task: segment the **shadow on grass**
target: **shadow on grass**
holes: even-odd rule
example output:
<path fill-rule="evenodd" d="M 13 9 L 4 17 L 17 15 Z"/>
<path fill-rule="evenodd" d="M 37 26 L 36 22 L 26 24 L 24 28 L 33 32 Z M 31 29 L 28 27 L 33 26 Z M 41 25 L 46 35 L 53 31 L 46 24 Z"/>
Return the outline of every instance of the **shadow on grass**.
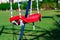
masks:
<path fill-rule="evenodd" d="M 60 15 L 55 15 L 58 17 L 60 17 Z"/>
<path fill-rule="evenodd" d="M 53 18 L 53 16 L 42 16 L 42 18 Z"/>
<path fill-rule="evenodd" d="M 1 31 L 0 29 L 0 36 L 4 34 L 1 33 L 8 34 L 13 34 L 13 40 L 14 40 L 14 36 L 15 38 L 15 40 L 17 40 L 16 33 L 15 34 L 14 30 L 15 32 L 14 25 L 13 28 L 5 28 L 4 24 L 1 29 L 0 27 Z M 4 32 L 4 30 L 12 30 L 13 32 L 13 33 L 8 32 Z M 10 26 L 10 25 L 9 24 L 9 26 Z"/>
<path fill-rule="evenodd" d="M 45 31 L 43 31 L 44 33 L 38 35 L 35 34 L 35 35 L 31 34 L 31 35 L 29 34 L 28 36 L 31 36 L 32 37 L 32 36 L 36 36 L 33 38 L 28 40 L 40 40 L 40 37 L 42 37 L 45 38 L 45 40 L 60 40 L 60 28 L 57 28 L 50 31 L 49 30 L 44 29 Z M 36 33 L 42 33 L 37 31 Z M 48 34 L 48 36 L 46 34 Z M 38 26 L 37 26 L 38 27 Z M 42 29 L 43 29 L 43 28 Z M 26 36 L 27 36 L 27 35 Z"/>
<path fill-rule="evenodd" d="M 54 11 L 56 12 L 60 12 L 60 10 L 56 10 L 58 11 Z"/>
<path fill-rule="evenodd" d="M 44 30 L 45 31 L 40 30 L 36 30 L 34 31 L 25 29 L 25 33 L 26 32 L 29 34 L 24 33 L 24 37 L 26 38 L 23 38 L 23 40 L 40 40 L 41 37 L 46 40 L 60 40 L 60 27 L 59 29 L 55 29 L 50 31 L 43 28 L 40 28 Z M 9 34 L 13 34 L 13 40 L 18 40 L 17 39 L 17 36 L 15 36 L 20 34 L 15 32 L 17 29 L 20 33 L 20 29 L 18 29 L 14 28 L 14 26 L 11 28 L 5 28 L 5 26 L 2 26 L 2 29 L 0 31 L 0 35 L 2 35 L 2 33 Z M 12 30 L 13 32 L 14 33 L 7 32 L 3 32 L 3 30 Z M 28 38 L 29 36 L 32 37 L 34 37 L 29 39 L 30 38 Z M 41 27 L 37 26 L 35 26 L 39 28 Z M 29 32 L 32 32 L 30 35 Z M 41 34 L 39 33 L 44 32 Z M 38 36 L 37 34 L 38 32 Z M 28 37 L 26 37 L 27 35 Z M 48 36 L 47 37 L 47 35 L 48 35 Z M 14 38 L 15 38 L 16 39 L 14 39 Z"/>
<path fill-rule="evenodd" d="M 4 26 L 2 26 L 2 29 L 0 31 L 0 35 L 1 35 L 4 29 Z"/>

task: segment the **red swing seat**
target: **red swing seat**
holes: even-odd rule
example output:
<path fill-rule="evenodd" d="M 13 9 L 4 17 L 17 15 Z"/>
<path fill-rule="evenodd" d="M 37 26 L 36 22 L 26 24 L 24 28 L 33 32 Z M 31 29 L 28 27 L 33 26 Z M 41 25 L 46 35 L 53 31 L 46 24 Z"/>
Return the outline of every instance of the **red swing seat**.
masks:
<path fill-rule="evenodd" d="M 41 19 L 41 14 L 40 13 L 36 13 L 31 15 L 30 15 L 26 18 L 22 18 L 22 20 L 26 23 L 30 23 L 35 22 Z"/>
<path fill-rule="evenodd" d="M 20 24 L 19 21 L 19 19 L 23 20 L 24 23 L 30 23 L 35 22 L 41 19 L 41 14 L 40 13 L 37 13 L 30 15 L 26 18 L 23 16 L 22 15 L 20 19 L 20 16 L 14 16 L 10 18 L 10 22 L 15 21 L 19 24 Z"/>

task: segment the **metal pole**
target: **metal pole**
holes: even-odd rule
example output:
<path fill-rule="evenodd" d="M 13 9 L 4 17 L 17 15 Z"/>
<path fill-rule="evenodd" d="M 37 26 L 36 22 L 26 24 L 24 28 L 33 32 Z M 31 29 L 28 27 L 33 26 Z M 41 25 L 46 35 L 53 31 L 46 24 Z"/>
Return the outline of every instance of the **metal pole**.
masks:
<path fill-rule="evenodd" d="M 21 30 L 19 40 L 22 40 L 24 31 L 25 25 L 22 20 L 21 22 L 20 20 L 20 22 L 22 25 L 21 26 Z"/>
<path fill-rule="evenodd" d="M 11 18 L 13 16 L 12 13 L 12 0 L 8 0 L 10 1 L 10 12 Z"/>
<path fill-rule="evenodd" d="M 29 0 L 28 3 L 27 8 L 26 6 L 26 11 L 25 16 L 27 19 L 28 14 L 31 4 L 31 0 Z"/>
<path fill-rule="evenodd" d="M 32 0 L 31 1 L 30 12 L 30 16 L 32 13 Z"/>
<path fill-rule="evenodd" d="M 20 17 L 21 19 L 21 12 L 20 5 L 21 5 L 20 2 L 22 2 L 18 0 L 18 8 Z"/>
<path fill-rule="evenodd" d="M 39 11 L 38 0 L 36 0 L 37 6 L 37 11 L 39 14 Z"/>

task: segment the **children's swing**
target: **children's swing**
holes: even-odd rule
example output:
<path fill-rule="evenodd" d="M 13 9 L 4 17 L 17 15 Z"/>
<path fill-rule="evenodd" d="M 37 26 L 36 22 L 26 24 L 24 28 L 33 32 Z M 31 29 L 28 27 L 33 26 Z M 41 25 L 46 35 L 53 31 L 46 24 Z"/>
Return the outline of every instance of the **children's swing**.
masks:
<path fill-rule="evenodd" d="M 19 15 L 17 16 L 12 16 L 12 3 L 10 1 L 11 9 L 11 15 L 10 22 L 14 23 L 18 25 L 20 24 L 19 21 L 19 19 L 22 19 L 24 23 L 32 23 L 38 21 L 40 18 L 41 20 L 41 14 L 39 13 L 38 4 L 38 0 L 37 3 L 37 13 L 32 14 L 32 0 L 31 3 L 30 15 L 28 17 L 28 13 L 25 14 L 25 18 L 22 14 L 21 16 L 20 10 L 21 12 L 19 1 L 18 3 L 19 7 L 18 5 L 19 9 Z M 27 10 L 27 12 L 28 12 L 28 11 Z"/>
<path fill-rule="evenodd" d="M 32 0 L 29 0 L 28 3 L 26 11 L 25 16 L 21 15 L 21 13 L 19 12 L 21 12 L 19 0 L 18 3 L 19 15 L 15 16 L 12 16 L 12 0 L 10 0 L 10 11 L 11 17 L 10 18 L 10 22 L 16 25 L 21 25 L 22 26 L 20 36 L 19 40 L 22 40 L 23 32 L 24 32 L 24 28 L 26 23 L 33 23 L 33 25 L 35 21 L 36 22 L 40 20 L 41 20 L 41 14 L 39 12 L 38 4 L 38 0 L 36 0 L 37 6 L 37 13 L 32 14 Z M 28 11 L 30 8 L 30 15 L 28 17 Z"/>

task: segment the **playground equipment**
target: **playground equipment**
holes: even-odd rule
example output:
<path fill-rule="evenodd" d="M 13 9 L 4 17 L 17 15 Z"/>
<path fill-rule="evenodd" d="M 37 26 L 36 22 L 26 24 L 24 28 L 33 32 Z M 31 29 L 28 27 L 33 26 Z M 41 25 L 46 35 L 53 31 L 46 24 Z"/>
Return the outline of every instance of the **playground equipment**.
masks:
<path fill-rule="evenodd" d="M 15 16 L 12 15 L 12 0 L 10 0 L 10 11 L 11 17 L 10 18 L 10 22 L 16 25 L 21 25 L 21 31 L 19 40 L 22 40 L 24 30 L 26 22 L 27 23 L 33 23 L 33 29 L 35 29 L 34 22 L 36 22 L 40 20 L 41 20 L 41 14 L 39 12 L 38 4 L 38 0 L 36 0 L 37 6 L 37 13 L 32 14 L 32 0 L 29 0 L 28 3 L 26 10 L 25 16 L 21 15 L 20 3 L 19 0 L 18 1 L 18 5 L 19 15 Z M 28 12 L 30 8 L 30 15 L 28 15 Z"/>

